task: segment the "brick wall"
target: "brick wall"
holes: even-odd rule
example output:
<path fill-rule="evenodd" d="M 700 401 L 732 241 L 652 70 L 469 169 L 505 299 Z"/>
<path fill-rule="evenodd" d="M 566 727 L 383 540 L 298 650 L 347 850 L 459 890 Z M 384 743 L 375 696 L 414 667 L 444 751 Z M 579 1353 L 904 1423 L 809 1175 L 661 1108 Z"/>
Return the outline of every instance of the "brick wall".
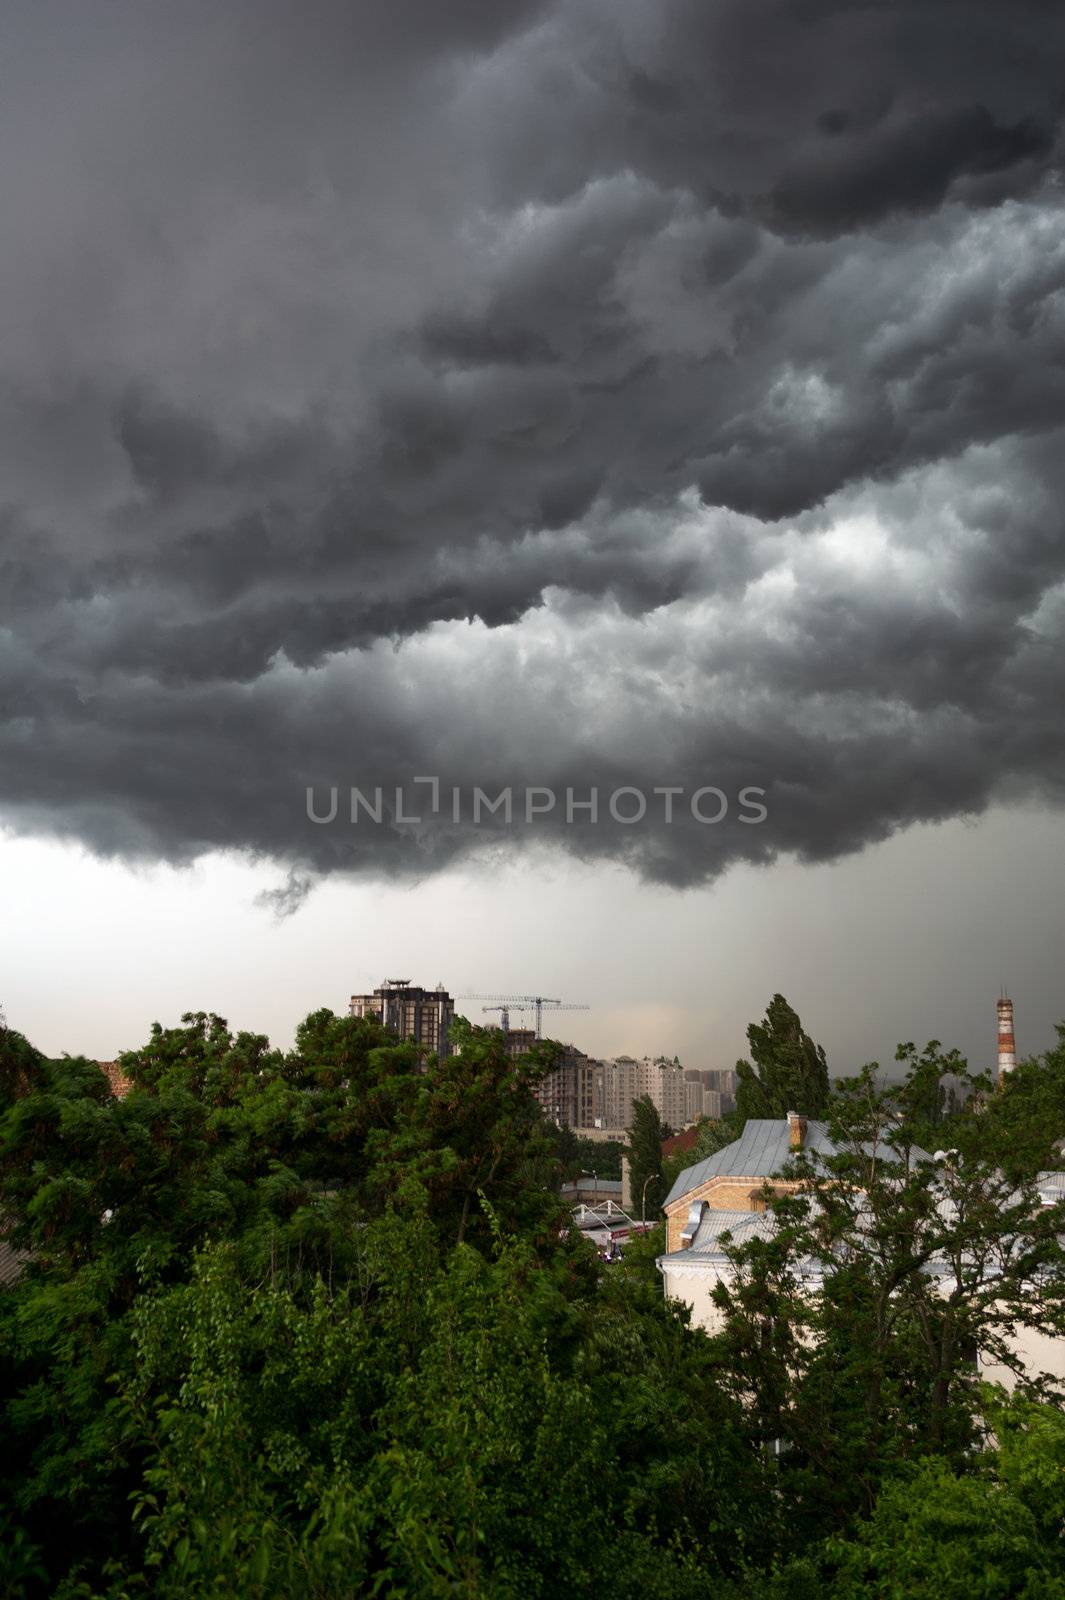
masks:
<path fill-rule="evenodd" d="M 680 1250 L 681 1238 L 691 1205 L 703 1199 L 714 1209 L 749 1212 L 755 1209 L 751 1197 L 752 1191 L 760 1191 L 767 1180 L 760 1177 L 727 1177 L 715 1176 L 690 1191 L 666 1208 L 667 1224 L 667 1251 Z M 772 1189 L 778 1193 L 792 1192 L 800 1187 L 799 1183 L 773 1180 Z"/>

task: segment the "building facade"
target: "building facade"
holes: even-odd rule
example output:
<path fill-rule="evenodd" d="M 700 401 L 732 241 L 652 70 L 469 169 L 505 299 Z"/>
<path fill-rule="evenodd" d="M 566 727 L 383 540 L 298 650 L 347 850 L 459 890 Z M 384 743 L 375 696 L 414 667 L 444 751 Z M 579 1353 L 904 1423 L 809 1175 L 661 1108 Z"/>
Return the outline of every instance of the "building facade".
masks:
<path fill-rule="evenodd" d="M 684 1073 L 686 1105 L 686 1122 L 693 1122 L 705 1117 L 717 1119 L 731 1112 L 735 1106 L 735 1074 L 732 1070 L 710 1069 L 686 1069 Z"/>
<path fill-rule="evenodd" d="M 625 1129 L 631 1126 L 633 1101 L 646 1096 L 651 1099 L 663 1121 L 676 1131 L 693 1119 L 688 1112 L 688 1088 L 685 1071 L 677 1059 L 620 1056 L 600 1063 L 597 1112 L 602 1126 Z"/>
<path fill-rule="evenodd" d="M 645 1096 L 651 1099 L 663 1121 L 676 1131 L 705 1116 L 720 1117 L 733 1108 L 734 1074 L 730 1071 L 684 1069 L 678 1059 L 622 1056 L 605 1060 L 593 1059 L 572 1045 L 565 1046 L 559 1062 L 534 1090 L 548 1118 L 559 1125 L 602 1137 L 624 1138 L 631 1125 L 633 1102 Z M 525 1055 L 538 1041 L 532 1029 L 508 1029 L 506 1036 L 508 1054 L 515 1058 Z"/>
<path fill-rule="evenodd" d="M 450 1029 L 454 1014 L 454 1001 L 441 984 L 431 991 L 411 984 L 408 979 L 385 979 L 372 994 L 351 995 L 348 1013 L 354 1017 L 372 1017 L 403 1041 L 412 1041 L 444 1058 L 450 1051 Z"/>
<path fill-rule="evenodd" d="M 558 1125 L 577 1130 L 595 1127 L 599 1062 L 588 1057 L 571 1045 L 566 1045 L 559 1061 L 533 1089 L 547 1118 Z"/>

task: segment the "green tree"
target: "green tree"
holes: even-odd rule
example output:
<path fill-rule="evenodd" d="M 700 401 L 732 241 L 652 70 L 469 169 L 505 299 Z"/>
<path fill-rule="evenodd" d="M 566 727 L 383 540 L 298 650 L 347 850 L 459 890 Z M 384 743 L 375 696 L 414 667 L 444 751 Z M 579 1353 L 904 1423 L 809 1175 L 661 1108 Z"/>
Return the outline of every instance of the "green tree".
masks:
<path fill-rule="evenodd" d="M 26 1092 L 32 1083 L 39 1078 L 44 1058 L 22 1035 L 7 1026 L 2 1011 L 0 1013 L 0 1103 L 7 1104 Z"/>
<path fill-rule="evenodd" d="M 990 1122 L 998 1132 L 1000 1157 L 1009 1171 L 1022 1176 L 1060 1163 L 1055 1147 L 1065 1136 L 1065 1022 L 1057 1025 L 1058 1043 L 1043 1055 L 1020 1062 L 1001 1084 L 993 1087 L 988 1079 L 983 1085 L 983 1102 Z"/>
<path fill-rule="evenodd" d="M 805 1116 L 817 1117 L 823 1113 L 829 1099 L 830 1085 L 824 1050 L 805 1031 L 798 1016 L 782 995 L 776 993 L 770 1002 L 763 1022 L 750 1024 L 747 1031 L 752 1061 L 741 1060 L 736 1063 L 737 1082 L 736 1109 L 741 1125 L 749 1118 L 778 1118 L 793 1110 Z"/>
<path fill-rule="evenodd" d="M 641 1096 L 633 1102 L 632 1116 L 626 1148 L 630 1164 L 630 1181 L 633 1207 L 637 1216 L 656 1216 L 666 1195 L 661 1144 L 670 1134 L 650 1096 Z"/>
<path fill-rule="evenodd" d="M 770 1200 L 779 1225 L 773 1237 L 734 1250 L 735 1280 L 717 1292 L 727 1323 L 717 1344 L 756 1437 L 785 1443 L 782 1472 L 809 1533 L 874 1506 L 881 1482 L 901 1463 L 934 1453 L 961 1470 L 980 1435 L 976 1354 L 1014 1370 L 1020 1387 L 1034 1396 L 1058 1393 L 1050 1376 L 1024 1372 L 1012 1340 L 1019 1325 L 1056 1335 L 1065 1333 L 1065 1256 L 1058 1238 L 1065 1223 L 1065 1207 L 1042 1206 L 1035 1188 L 1009 1179 L 998 1162 L 997 1132 L 986 1117 L 972 1114 L 955 1128 L 956 1144 L 945 1160 L 935 1161 L 914 1140 L 936 1052 L 928 1050 L 902 1085 L 881 1086 L 872 1066 L 840 1088 L 828 1115 L 835 1155 L 802 1155 L 787 1170 L 804 1188 Z M 956 1069 L 954 1055 L 938 1058 L 943 1073 Z"/>
<path fill-rule="evenodd" d="M 755 1592 L 767 1600 L 865 1600 L 866 1596 L 905 1596 L 909 1600 L 968 1600 L 975 1594 L 990 1600 L 1061 1600 L 1065 1595 L 1065 1558 L 1061 1530 L 1065 1520 L 1065 1419 L 1056 1407 L 1032 1405 L 1018 1398 L 1008 1402 L 988 1391 L 984 1407 L 999 1447 L 976 1455 L 963 1475 L 939 1458 L 926 1459 L 883 1487 L 870 1519 L 857 1522 L 849 1536 L 834 1536 L 808 1555 L 786 1564 L 764 1587 L 755 1580 Z"/>
<path fill-rule="evenodd" d="M 25 1278 L 0 1298 L 0 1498 L 12 1510 L 1 1574 L 10 1588 L 60 1596 L 398 1594 L 538 1595 L 607 1593 L 691 1600 L 738 1571 L 742 1554 L 773 1543 L 763 1464 L 741 1433 L 739 1408 L 723 1391 L 708 1353 L 644 1276 L 601 1268 L 558 1200 L 557 1144 L 531 1092 L 543 1063 L 510 1061 L 490 1032 L 458 1029 L 462 1054 L 440 1062 L 365 1021 L 316 1012 L 301 1025 L 291 1053 L 197 1012 L 122 1059 L 134 1088 L 120 1101 L 92 1061 L 27 1059 L 11 1077 L 0 1125 L 0 1209 L 11 1237 L 33 1253 Z"/>
<path fill-rule="evenodd" d="M 8 1238 L 31 1253 L 22 1281 L 0 1295 L 0 1592 L 65 1600 L 305 1595 L 648 1596 L 650 1600 L 921 1593 L 923 1550 L 940 1593 L 1059 1593 L 1063 1426 L 1059 1411 L 1033 1402 L 1054 1385 L 1024 1379 L 1028 1399 L 989 1399 L 976 1380 L 974 1351 L 1009 1360 L 1013 1327 L 1065 1328 L 1060 1209 L 1038 1206 L 1030 1179 L 1045 1156 L 1055 1067 L 1011 1094 L 976 1079 L 982 1109 L 943 1121 L 939 1087 L 956 1056 L 904 1047 L 908 1081 L 884 1089 L 871 1068 L 842 1090 L 828 1113 L 838 1155 L 795 1164 L 805 1190 L 775 1199 L 776 1234 L 734 1252 L 735 1280 L 721 1291 L 724 1331 L 709 1339 L 663 1297 L 655 1260 L 665 1244 L 661 1224 L 607 1269 L 572 1228 L 558 1194 L 565 1143 L 544 1121 L 532 1090 L 551 1053 L 513 1063 L 490 1030 L 458 1029 L 462 1054 L 440 1062 L 367 1022 L 320 1011 L 305 1019 L 290 1053 L 197 1012 L 122 1059 L 134 1089 L 119 1101 L 93 1061 L 47 1061 L 16 1035 L 0 1035 L 0 1212 Z M 638 1106 L 629 1149 L 652 1216 L 660 1200 L 662 1124 L 648 1101 Z M 929 1162 L 918 1135 L 948 1129 L 946 1161 Z M 734 1129 L 704 1124 L 696 1152 L 718 1148 Z M 1015 1137 L 1022 1171 L 1006 1171 L 1001 1148 Z"/>
<path fill-rule="evenodd" d="M 233 1251 L 216 1247 L 199 1256 L 190 1282 L 143 1296 L 135 1315 L 136 1360 L 124 1385 L 124 1400 L 152 1447 L 135 1507 L 144 1542 L 144 1576 L 155 1593 L 270 1596 L 372 1592 L 551 1597 L 560 1593 L 691 1597 L 728 1575 L 769 1527 L 760 1469 L 737 1434 L 704 1355 L 677 1362 L 685 1332 L 660 1301 L 633 1295 L 621 1276 L 575 1295 L 563 1255 L 554 1267 L 533 1259 L 526 1244 L 501 1239 L 489 1255 L 458 1245 L 442 1258 L 426 1220 L 392 1213 L 366 1225 L 358 1284 L 330 1290 L 319 1280 L 308 1295 L 282 1281 L 248 1286 Z"/>
<path fill-rule="evenodd" d="M 614 1140 L 596 1141 L 578 1136 L 575 1141 L 575 1175 L 582 1173 L 593 1173 L 602 1178 L 616 1181 L 621 1179 L 621 1160 L 625 1147 L 624 1142 Z"/>

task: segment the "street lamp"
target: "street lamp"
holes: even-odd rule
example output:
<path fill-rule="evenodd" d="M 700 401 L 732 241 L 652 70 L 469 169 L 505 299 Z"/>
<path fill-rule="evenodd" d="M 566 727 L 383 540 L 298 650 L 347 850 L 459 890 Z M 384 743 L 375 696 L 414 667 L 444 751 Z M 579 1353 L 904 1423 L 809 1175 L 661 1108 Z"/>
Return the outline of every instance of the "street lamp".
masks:
<path fill-rule="evenodd" d="M 641 1224 L 645 1227 L 646 1219 L 645 1211 L 646 1199 L 646 1190 L 649 1183 L 654 1180 L 661 1177 L 661 1173 L 654 1173 L 649 1175 L 644 1181 L 641 1199 Z"/>

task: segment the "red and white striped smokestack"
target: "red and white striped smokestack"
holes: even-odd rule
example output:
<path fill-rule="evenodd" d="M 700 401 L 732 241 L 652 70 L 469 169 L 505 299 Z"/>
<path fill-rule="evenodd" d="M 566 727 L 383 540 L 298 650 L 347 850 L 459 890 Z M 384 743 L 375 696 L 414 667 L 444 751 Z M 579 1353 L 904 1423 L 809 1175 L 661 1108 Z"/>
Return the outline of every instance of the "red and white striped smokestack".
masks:
<path fill-rule="evenodd" d="M 997 1002 L 998 1026 L 998 1075 L 999 1081 L 1015 1067 L 1016 1063 L 1014 1028 L 1013 1001 L 1004 996 Z"/>

